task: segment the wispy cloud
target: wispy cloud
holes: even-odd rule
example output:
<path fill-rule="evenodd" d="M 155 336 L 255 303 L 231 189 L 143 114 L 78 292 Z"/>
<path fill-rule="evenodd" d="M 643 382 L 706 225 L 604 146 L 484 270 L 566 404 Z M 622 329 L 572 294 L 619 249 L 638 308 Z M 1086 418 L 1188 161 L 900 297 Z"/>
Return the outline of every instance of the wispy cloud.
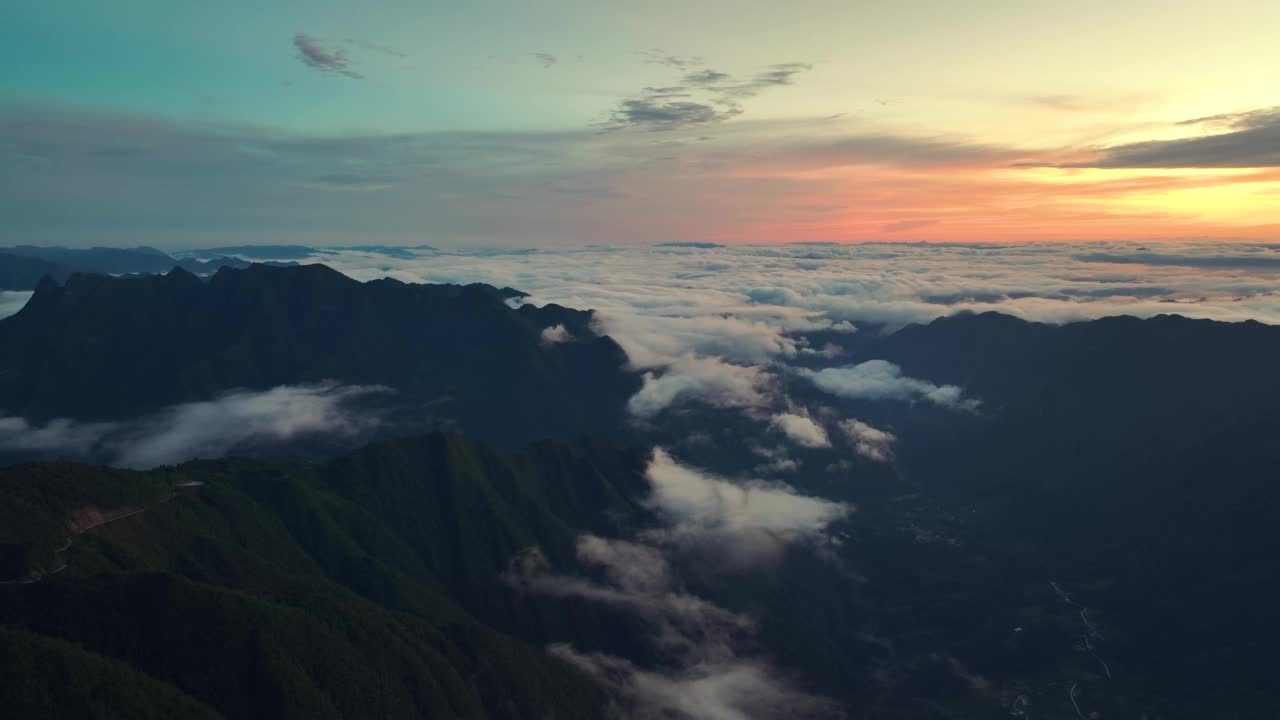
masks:
<path fill-rule="evenodd" d="M 854 445 L 855 451 L 861 456 L 877 462 L 890 462 L 893 457 L 893 447 L 897 440 L 894 434 L 874 427 L 869 424 L 856 419 L 847 419 L 840 422 L 840 428 Z"/>
<path fill-rule="evenodd" d="M 925 401 L 943 407 L 956 410 L 973 411 L 979 407 L 979 401 L 965 396 L 963 389 L 953 385 L 937 385 L 931 382 L 904 375 L 898 366 L 883 360 L 870 360 L 853 366 L 826 368 L 820 370 L 798 369 L 797 373 L 825 391 L 844 398 L 874 400 Z"/>
<path fill-rule="evenodd" d="M 695 56 L 680 56 L 669 53 L 657 48 L 652 48 L 636 52 L 647 64 L 662 65 L 682 69 L 697 65 L 701 65 L 703 61 L 701 57 Z"/>
<path fill-rule="evenodd" d="M 808 448 L 825 448 L 830 447 L 831 443 L 825 428 L 806 412 L 791 411 L 775 414 L 771 420 L 771 424 L 781 430 L 787 437 L 800 446 Z"/>
<path fill-rule="evenodd" d="M 841 716 L 835 703 L 797 688 L 782 670 L 763 657 L 740 650 L 753 633 L 754 624 L 750 619 L 683 591 L 661 550 L 647 544 L 584 535 L 577 542 L 577 558 L 582 565 L 604 576 L 600 581 L 556 573 L 541 552 L 532 547 L 514 558 L 502 578 L 519 592 L 550 597 L 574 597 L 635 614 L 650 626 L 648 636 L 663 656 L 663 663 L 653 668 L 600 652 L 583 652 L 567 644 L 552 644 L 548 651 L 585 671 L 613 696 L 616 711 L 626 717 L 660 717 L 684 720 L 780 720 L 784 718 L 832 718 Z"/>
<path fill-rule="evenodd" d="M 118 431 L 121 424 L 108 422 L 92 422 L 84 423 L 65 418 L 54 419 L 42 424 L 29 423 L 25 418 L 13 416 L 0 416 L 0 451 L 7 452 L 46 454 L 57 457 L 85 458 L 102 442 L 108 434 Z"/>
<path fill-rule="evenodd" d="M 656 449 L 646 473 L 652 491 L 649 502 L 670 522 L 670 529 L 660 534 L 668 540 L 712 552 L 730 564 L 745 567 L 777 558 L 786 545 L 803 541 L 821 541 L 828 526 L 850 514 L 854 509 L 844 503 L 803 495 L 785 484 L 753 480 L 737 483 L 679 463 L 667 451 Z"/>
<path fill-rule="evenodd" d="M 350 68 L 350 62 L 344 50 L 327 48 L 316 38 L 300 32 L 293 37 L 293 44 L 298 54 L 299 59 L 307 66 L 320 71 L 342 75 L 354 79 L 361 79 L 361 75 Z"/>
<path fill-rule="evenodd" d="M 1026 170 L 1030 174 L 1085 174 L 1092 179 L 1066 182 L 1011 175 L 1010 165 L 1038 156 L 1036 152 L 974 142 L 965 138 L 896 135 L 839 121 L 764 121 L 747 118 L 716 124 L 714 141 L 698 141 L 706 127 L 686 124 L 685 107 L 673 110 L 671 133 L 603 132 L 588 127 L 562 132 L 438 132 L 320 136 L 235 126 L 186 125 L 153 117 L 85 110 L 0 104 L 0 210 L 10 242 L 82 243 L 85 227 L 93 227 L 95 242 L 216 245 L 250 243 L 267 231 L 283 242 L 346 245 L 355 233 L 381 243 L 419 242 L 423 226 L 461 243 L 525 242 L 544 245 L 585 242 L 842 240 L 884 238 L 903 233 L 894 223 L 931 220 L 908 231 L 912 239 L 1025 239 L 1029 227 L 1038 238 L 1137 237 L 1176 234 L 1273 237 L 1280 229 L 1258 224 L 1270 211 L 1260 195 L 1257 210 L 1225 225 L 1198 220 L 1190 210 L 1145 207 L 1142 200 L 1178 190 L 1197 191 L 1240 182 L 1280 186 L 1280 172 L 1227 177 L 1153 176 L 1100 177 L 1069 170 Z M 726 112 L 701 94 L 687 101 L 708 106 L 714 117 Z M 150 200 L 162 193 L 167 201 L 159 213 Z"/>
<path fill-rule="evenodd" d="M 16 313 L 24 307 L 33 293 L 30 291 L 6 291 L 0 290 L 0 320 Z"/>
<path fill-rule="evenodd" d="M 1280 108 L 1269 108 L 1254 111 L 1197 118 L 1184 121 L 1178 125 L 1209 127 L 1220 132 L 1180 139 L 1139 142 L 1100 148 L 1091 158 L 1064 163 L 1062 167 L 1085 168 L 1265 168 L 1280 167 Z"/>
<path fill-rule="evenodd" d="M 571 333 L 567 330 L 562 323 L 546 328 L 541 332 L 540 341 L 543 346 L 550 346 L 572 341 L 574 339 Z"/>
<path fill-rule="evenodd" d="M 634 717 L 682 720 L 795 720 L 843 717 L 837 707 L 829 700 L 798 690 L 783 679 L 777 668 L 758 660 L 734 659 L 703 663 L 677 671 L 644 669 L 627 660 L 599 653 L 581 653 L 566 645 L 551 646 L 551 652 L 586 672 L 615 693 L 628 710 L 640 710 Z"/>
<path fill-rule="evenodd" d="M 646 373 L 641 390 L 629 400 L 628 408 L 633 416 L 643 419 L 651 418 L 667 408 L 677 404 L 694 400 L 717 407 L 730 407 L 747 408 L 764 406 L 768 399 L 768 388 L 773 378 L 758 367 L 731 364 L 717 358 L 689 354 L 674 359 L 660 371 Z"/>
<path fill-rule="evenodd" d="M 771 88 L 792 85 L 798 75 L 813 68 L 809 63 L 793 62 L 770 65 L 744 79 L 707 67 L 697 67 L 703 63 L 693 58 L 680 58 L 656 53 L 645 56 L 648 62 L 670 66 L 685 72 L 676 85 L 645 87 L 634 97 L 623 100 L 612 112 L 604 127 L 608 129 L 634 128 L 657 131 L 668 131 L 706 126 L 722 122 L 744 114 L 743 102 Z"/>
<path fill-rule="evenodd" d="M 35 425 L 19 417 L 0 417 L 0 450 L 59 458 L 102 459 L 114 466 L 145 468 L 177 463 L 194 458 L 214 458 L 255 446 L 268 446 L 307 437 L 352 438 L 361 436 L 379 425 L 378 415 L 353 407 L 358 400 L 390 391 L 379 386 L 351 386 L 331 382 L 312 385 L 281 386 L 264 391 L 231 391 L 211 400 L 176 405 L 155 414 L 136 419 L 107 422 L 80 422 L 66 417 Z"/>

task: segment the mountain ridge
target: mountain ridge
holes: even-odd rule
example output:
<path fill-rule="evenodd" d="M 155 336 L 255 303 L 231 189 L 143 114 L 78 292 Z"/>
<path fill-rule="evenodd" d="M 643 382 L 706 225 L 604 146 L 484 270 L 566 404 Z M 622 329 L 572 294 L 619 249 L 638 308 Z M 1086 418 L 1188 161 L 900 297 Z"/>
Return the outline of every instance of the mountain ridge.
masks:
<path fill-rule="evenodd" d="M 74 274 L 63 284 L 44 279 L 22 311 L 0 321 L 0 409 L 35 422 L 64 417 L 85 421 L 127 418 L 238 389 L 258 390 L 326 381 L 390 387 L 400 408 L 420 408 L 433 402 L 439 417 L 415 422 L 451 422 L 484 440 L 514 446 L 545 436 L 570 436 L 584 432 L 619 432 L 624 422 L 623 405 L 640 382 L 617 343 L 595 331 L 592 313 L 554 305 L 513 307 L 507 302 L 524 297 L 519 291 L 485 285 L 417 285 L 386 278 L 362 283 L 322 265 L 276 267 L 256 264 L 242 269 L 223 267 L 206 281 L 178 268 L 162 276 L 115 278 L 93 274 Z M 555 343 L 544 334 L 559 327 Z"/>

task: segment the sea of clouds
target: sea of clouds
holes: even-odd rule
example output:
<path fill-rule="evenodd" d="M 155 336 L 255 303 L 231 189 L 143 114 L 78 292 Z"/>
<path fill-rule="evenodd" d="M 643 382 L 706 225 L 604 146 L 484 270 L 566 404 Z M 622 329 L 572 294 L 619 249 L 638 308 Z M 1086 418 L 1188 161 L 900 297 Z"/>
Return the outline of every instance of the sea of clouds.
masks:
<path fill-rule="evenodd" d="M 844 358 L 836 344 L 808 340 L 815 333 L 883 332 L 962 311 L 999 311 L 1037 322 L 1066 322 L 1122 314 L 1145 317 L 1165 313 L 1230 321 L 1280 322 L 1280 245 L 1190 242 L 1137 243 L 716 245 L 711 243 L 511 249 L 354 248 L 318 250 L 301 262 L 322 262 L 360 281 L 388 277 L 407 282 L 487 283 L 528 292 L 526 302 L 595 309 L 599 331 L 615 338 L 644 382 L 627 407 L 636 424 L 654 423 L 669 409 L 695 403 L 741 411 L 793 447 L 851 449 L 863 457 L 888 462 L 893 456 L 894 434 L 855 417 L 832 417 L 830 407 L 797 405 L 785 390 L 786 383 L 807 383 L 833 399 L 925 403 L 959 412 L 976 411 L 982 403 L 962 388 L 908 376 L 885 360 Z M 9 446 L 80 446 L 117 434 L 120 429 L 87 426 L 66 418 L 59 427 L 15 426 L 21 418 L 7 418 Z M 142 442 L 145 454 L 122 453 L 117 462 L 136 466 L 181 460 L 187 453 L 237 447 L 242 441 L 181 435 L 179 442 Z M 786 452 L 760 446 L 759 453 L 776 472 L 795 468 Z M 30 294 L 8 292 L 0 296 L 0 314 L 16 312 Z M 560 326 L 543 332 L 544 345 L 576 340 Z M 280 397 L 300 392 L 286 387 Z"/>
<path fill-rule="evenodd" d="M 654 418 L 667 408 L 691 400 L 756 411 L 786 404 L 776 391 L 778 373 L 798 358 L 822 359 L 828 367 L 808 375 L 823 390 L 846 397 L 915 398 L 958 408 L 975 406 L 960 388 L 934 386 L 929 380 L 905 377 L 889 363 L 849 366 L 832 346 L 814 347 L 805 340 L 804 333 L 821 330 L 853 333 L 871 327 L 881 332 L 963 311 L 997 311 L 1036 321 L 1058 323 L 1123 314 L 1145 317 L 1168 313 L 1221 320 L 1280 323 L 1280 245 L 1171 242 L 1150 245 L 1093 242 L 1016 244 L 837 244 L 727 245 L 684 243 L 648 246 L 494 250 L 324 251 L 303 262 L 321 262 L 363 281 L 387 276 L 408 282 L 486 283 L 524 290 L 535 304 L 553 303 L 596 311 L 600 328 L 622 345 L 635 368 L 645 373 L 645 384 L 629 405 L 637 419 Z"/>
<path fill-rule="evenodd" d="M 553 568 L 536 547 L 513 559 L 504 579 L 515 591 L 547 597 L 574 597 L 623 609 L 646 621 L 667 663 L 645 668 L 621 658 L 558 644 L 549 650 L 597 678 L 631 716 L 731 720 L 840 716 L 840 712 L 752 648 L 755 620 L 687 592 L 671 565 L 672 553 L 695 549 L 720 569 L 769 568 L 790 546 L 835 547 L 833 528 L 855 513 L 847 503 L 807 494 L 785 478 L 800 478 L 801 456 L 826 452 L 825 467 L 851 467 L 852 458 L 891 466 L 895 461 L 896 429 L 881 428 L 838 408 L 841 402 L 908 403 L 963 417 L 982 412 L 982 401 L 961 387 L 910 376 L 885 359 L 845 358 L 837 345 L 809 340 L 814 333 L 884 332 L 961 311 L 1000 311 L 1029 320 L 1058 323 L 1122 314 L 1146 317 L 1166 313 L 1230 321 L 1280 322 L 1280 246 L 1190 243 L 1130 244 L 927 245 L 912 244 L 725 246 L 698 243 L 526 250 L 325 250 L 302 262 L 322 262 L 360 281 L 386 277 L 417 283 L 485 283 L 529 292 L 525 302 L 595 309 L 600 332 L 614 337 L 645 381 L 627 405 L 633 422 L 642 429 L 675 408 L 695 403 L 743 415 L 758 431 L 747 446 L 761 461 L 752 478 L 688 464 L 673 448 L 654 448 L 647 470 L 650 492 L 645 501 L 662 523 L 631 538 L 580 537 L 577 558 L 591 577 Z M 115 464 L 141 468 L 234 452 L 249 442 L 307 436 L 353 438 L 379 422 L 357 407 L 359 398 L 391 390 L 334 383 L 235 392 L 124 423 L 84 423 L 65 418 L 36 426 L 16 417 L 0 417 L 0 450 L 107 452 Z M 547 346 L 577 341 L 563 326 L 542 333 Z M 828 400 L 798 400 L 787 384 L 804 383 Z M 26 297 L 0 296 L 0 312 L 17 310 Z"/>

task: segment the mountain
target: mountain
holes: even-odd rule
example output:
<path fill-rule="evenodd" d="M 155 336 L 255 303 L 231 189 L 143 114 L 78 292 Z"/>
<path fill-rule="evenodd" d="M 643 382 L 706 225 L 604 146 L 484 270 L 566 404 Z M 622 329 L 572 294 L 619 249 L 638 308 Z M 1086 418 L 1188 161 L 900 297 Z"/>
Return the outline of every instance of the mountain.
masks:
<path fill-rule="evenodd" d="M 70 273 L 69 269 L 58 263 L 36 257 L 31 257 L 0 251 L 0 290 L 33 290 L 42 278 L 48 276 L 59 282 L 63 281 Z"/>
<path fill-rule="evenodd" d="M 75 249 L 56 247 L 22 245 L 0 249 L 0 290 L 34 290 L 42 277 L 48 276 L 58 282 L 63 282 L 73 273 L 95 273 L 113 275 L 146 274 L 163 274 L 176 267 L 201 275 L 209 274 L 222 267 L 246 267 L 250 262 L 237 258 L 218 255 L 204 260 L 192 259 L 178 259 L 151 247 L 125 248 L 103 248 Z"/>
<path fill-rule="evenodd" d="M 593 718 L 603 714 L 604 695 L 573 668 L 538 650 L 539 626 L 592 627 L 591 613 L 538 615 L 499 579 L 512 555 L 535 545 L 560 562 L 571 565 L 577 532 L 619 533 L 647 514 L 634 500 L 643 484 L 641 456 L 595 444 L 541 443 L 517 454 L 487 450 L 455 435 L 439 434 L 374 445 L 324 465 L 291 465 L 233 461 L 199 462 L 151 472 L 118 471 L 68 464 L 11 466 L 0 471 L 0 545 L 8 561 L 0 591 L 0 667 L 19 672 L 20 683 L 5 683 L 0 698 L 23 708 L 54 708 L 60 716 L 79 704 L 107 703 L 90 717 L 135 717 L 320 718 L 358 717 Z M 525 640 L 495 628 L 515 623 Z"/>
<path fill-rule="evenodd" d="M 844 339 L 848 364 L 877 358 L 897 364 L 905 376 L 958 387 L 981 403 L 970 413 L 918 403 L 835 399 L 843 413 L 896 433 L 893 494 L 920 493 L 932 509 L 919 509 L 972 547 L 983 547 L 1000 570 L 996 584 L 1021 576 L 1064 584 L 1106 618 L 1113 649 L 1123 644 L 1127 674 L 1141 674 L 1155 693 L 1242 708 L 1280 706 L 1265 677 L 1277 668 L 1270 655 L 1280 638 L 1273 608 L 1280 600 L 1280 583 L 1272 569 L 1272 550 L 1280 545 L 1280 489 L 1274 484 L 1280 463 L 1280 328 L 1255 322 L 1229 323 L 1165 315 L 1150 318 L 1114 317 L 1052 326 L 987 312 L 955 315 L 887 334 L 866 333 Z M 799 380 L 794 392 L 829 404 L 834 398 Z"/>
<path fill-rule="evenodd" d="M 915 382 L 953 385 L 978 404 L 958 409 L 924 401 L 833 396 L 797 372 L 779 378 L 795 403 L 823 409 L 819 419 L 858 418 L 897 435 L 890 463 L 855 456 L 832 430 L 833 448 L 790 449 L 801 469 L 779 477 L 801 493 L 847 502 L 858 510 L 813 543 L 793 542 L 749 572 L 715 563 L 655 519 L 643 454 L 597 440 L 539 442 L 520 451 L 492 450 L 448 432 L 377 443 L 322 462 L 204 461 L 140 472 L 67 464 L 23 464 L 0 470 L 0 662 L 26 678 L 11 707 L 45 709 L 66 672 L 82 673 L 66 702 L 104 696 L 126 716 L 212 712 L 226 717 L 331 716 L 598 717 L 609 700 L 597 686 L 540 649 L 557 642 L 662 669 L 670 662 L 648 642 L 655 625 L 604 601 L 514 594 L 499 579 L 522 550 L 536 546 L 564 577 L 598 578 L 576 558 L 576 537 L 662 538 L 682 604 L 708 604 L 751 619 L 752 634 L 738 646 L 750 659 L 869 720 L 1034 717 L 1269 718 L 1280 704 L 1273 682 L 1280 631 L 1271 619 L 1280 596 L 1270 551 L 1280 545 L 1277 390 L 1278 327 L 1161 316 L 1046 325 L 995 314 L 963 314 L 889 333 L 832 334 L 849 363 L 888 360 Z M 537 434 L 602 429 L 636 386 L 613 342 L 591 333 L 592 315 L 553 306 L 511 308 L 511 289 L 354 281 L 323 267 L 252 267 L 201 280 L 181 271 L 158 277 L 73 276 L 63 285 L 45 281 L 25 311 L 0 324 L 0 378 L 30 377 L 30 388 L 0 381 L 31 417 L 94 417 L 90 401 L 141 411 L 234 388 L 331 379 L 395 386 L 397 400 L 420 408 L 451 382 L 460 406 L 484 409 L 456 424 L 509 445 Z M 688 407 L 623 440 L 666 445 L 688 462 L 730 477 L 753 476 L 770 429 L 735 409 Z M 506 413 L 526 413 L 512 426 L 495 421 Z"/>
<path fill-rule="evenodd" d="M 592 330 L 592 314 L 555 305 L 510 307 L 518 292 L 484 285 L 412 285 L 389 279 L 360 283 L 322 265 L 279 267 L 256 265 L 242 269 L 223 268 L 206 281 L 178 268 L 165 275 L 119 278 L 75 273 L 63 284 L 43 280 L 22 312 L 0 321 L 0 409 L 35 423 L 65 417 L 87 422 L 128 419 L 178 403 L 207 400 L 232 389 L 264 390 L 278 386 L 330 381 L 390 387 L 387 401 L 401 411 L 396 428 L 453 426 L 486 441 L 515 446 L 542 437 L 619 432 L 623 422 L 623 405 L 639 384 L 618 344 Z"/>

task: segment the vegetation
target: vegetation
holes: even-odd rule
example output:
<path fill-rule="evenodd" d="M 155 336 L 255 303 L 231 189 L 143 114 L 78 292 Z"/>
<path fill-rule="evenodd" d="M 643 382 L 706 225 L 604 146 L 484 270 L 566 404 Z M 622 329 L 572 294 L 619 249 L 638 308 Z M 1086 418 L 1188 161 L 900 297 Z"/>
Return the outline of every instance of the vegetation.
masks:
<path fill-rule="evenodd" d="M 325 466 L 275 465 L 231 461 L 196 463 L 142 474 L 69 465 L 21 466 L 8 469 L 2 480 L 23 492 L 0 495 L 6 518 L 30 512 L 26 530 L 6 529 L 26 557 L 39 557 L 54 537 L 66 537 L 66 515 L 83 499 L 101 506 L 142 506 L 146 510 L 75 536 L 65 555 L 67 571 L 31 583 L 0 588 L 0 640 L 9 656 L 24 656 L 32 643 L 61 658 L 24 665 L 23 702 L 32 707 L 62 691 L 63 667 L 75 662 L 87 687 L 133 668 L 121 692 L 140 718 L 186 699 L 235 718 L 466 717 L 471 718 L 598 717 L 604 697 L 589 681 L 533 644 L 497 631 L 478 618 L 510 617 L 513 599 L 499 578 L 511 555 L 535 543 L 570 562 L 577 529 L 623 532 L 613 519 L 644 516 L 631 500 L 640 481 L 638 458 L 587 442 L 573 446 L 545 443 L 518 455 L 485 450 L 448 434 L 377 445 Z M 59 640 L 79 643 L 85 650 L 72 653 Z"/>

